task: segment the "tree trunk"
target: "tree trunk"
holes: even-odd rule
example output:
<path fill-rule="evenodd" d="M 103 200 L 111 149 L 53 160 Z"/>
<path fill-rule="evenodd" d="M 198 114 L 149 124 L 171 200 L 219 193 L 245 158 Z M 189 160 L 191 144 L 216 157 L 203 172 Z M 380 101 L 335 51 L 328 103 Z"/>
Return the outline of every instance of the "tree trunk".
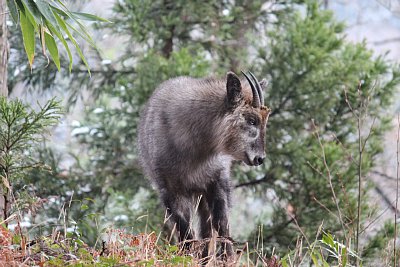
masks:
<path fill-rule="evenodd" d="M 7 80 L 7 73 L 8 53 L 9 49 L 8 48 L 7 27 L 6 23 L 7 11 L 6 4 L 6 0 L 0 0 L 0 96 L 4 96 L 7 97 L 8 95 Z"/>
<path fill-rule="evenodd" d="M 173 51 L 173 43 L 174 31 L 175 27 L 173 25 L 170 29 L 170 34 L 172 35 L 168 38 L 164 40 L 164 44 L 162 49 L 162 53 L 164 57 L 169 58 L 171 54 Z"/>
<path fill-rule="evenodd" d="M 8 53 L 9 49 L 8 48 L 8 43 L 7 30 L 6 19 L 7 15 L 6 0 L 0 0 L 0 96 L 8 97 L 7 78 L 7 73 Z M 0 223 L 7 219 L 8 209 L 8 205 L 9 205 L 7 200 L 8 196 L 8 190 L 5 185 L 3 179 L 7 179 L 2 177 L 5 173 L 0 172 Z"/>
<path fill-rule="evenodd" d="M 175 27 L 175 25 L 170 25 L 168 28 L 169 33 L 170 33 L 169 37 L 168 37 L 163 40 L 162 53 L 164 57 L 168 59 L 173 51 L 173 42 Z M 167 13 L 168 13 L 173 10 L 170 9 L 176 8 L 175 7 L 174 2 L 170 0 L 164 0 L 164 7 Z"/>
<path fill-rule="evenodd" d="M 329 0 L 324 0 L 323 4 L 324 3 L 323 5 L 325 9 L 328 9 L 329 7 Z"/>

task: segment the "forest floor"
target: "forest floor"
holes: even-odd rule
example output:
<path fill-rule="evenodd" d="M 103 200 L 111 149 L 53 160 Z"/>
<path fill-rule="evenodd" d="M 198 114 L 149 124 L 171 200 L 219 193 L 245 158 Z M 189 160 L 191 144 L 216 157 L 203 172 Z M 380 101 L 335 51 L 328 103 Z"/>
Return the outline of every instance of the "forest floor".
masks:
<path fill-rule="evenodd" d="M 26 236 L 19 231 L 11 231 L 0 225 L 0 267 L 27 266 L 130 266 L 244 266 L 257 266 L 278 267 L 282 266 L 276 257 L 268 258 L 258 255 L 255 263 L 250 260 L 249 253 L 245 252 L 247 245 L 242 249 L 237 249 L 237 254 L 229 258 L 219 255 L 216 249 L 221 241 L 216 239 L 210 241 L 211 252 L 208 257 L 203 258 L 201 255 L 207 241 L 201 240 L 189 240 L 190 246 L 170 245 L 160 241 L 160 236 L 154 233 L 134 235 L 121 230 L 114 229 L 107 233 L 107 240 L 93 247 L 86 244 L 76 236 L 66 236 L 59 232 L 55 232 L 51 235 L 38 237 L 32 240 L 27 240 Z"/>

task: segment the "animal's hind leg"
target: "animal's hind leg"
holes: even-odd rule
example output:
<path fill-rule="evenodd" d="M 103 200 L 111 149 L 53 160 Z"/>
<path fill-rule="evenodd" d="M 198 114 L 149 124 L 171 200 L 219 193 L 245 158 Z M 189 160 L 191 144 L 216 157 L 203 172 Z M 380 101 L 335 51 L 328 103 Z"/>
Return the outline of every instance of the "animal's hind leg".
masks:
<path fill-rule="evenodd" d="M 193 239 L 193 235 L 192 230 L 190 227 L 190 222 L 191 216 L 190 207 L 187 202 L 183 199 L 176 196 L 172 197 L 166 196 L 162 196 L 162 199 L 167 209 L 167 217 L 172 223 L 176 225 L 176 229 L 178 232 L 179 243 L 180 242 Z"/>

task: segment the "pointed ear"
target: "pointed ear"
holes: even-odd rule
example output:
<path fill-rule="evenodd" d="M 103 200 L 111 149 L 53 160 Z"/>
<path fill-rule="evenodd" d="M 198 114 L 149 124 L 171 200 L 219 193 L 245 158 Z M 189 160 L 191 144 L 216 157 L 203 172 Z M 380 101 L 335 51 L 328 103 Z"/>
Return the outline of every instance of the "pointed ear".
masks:
<path fill-rule="evenodd" d="M 269 83 L 265 78 L 263 79 L 262 79 L 260 83 L 259 83 L 263 91 L 265 91 L 265 90 L 269 84 Z"/>
<path fill-rule="evenodd" d="M 227 95 L 226 102 L 228 106 L 228 107 L 232 108 L 237 106 L 243 98 L 241 83 L 238 76 L 234 73 L 232 72 L 228 72 L 227 75 L 227 81 L 226 85 L 227 89 Z"/>

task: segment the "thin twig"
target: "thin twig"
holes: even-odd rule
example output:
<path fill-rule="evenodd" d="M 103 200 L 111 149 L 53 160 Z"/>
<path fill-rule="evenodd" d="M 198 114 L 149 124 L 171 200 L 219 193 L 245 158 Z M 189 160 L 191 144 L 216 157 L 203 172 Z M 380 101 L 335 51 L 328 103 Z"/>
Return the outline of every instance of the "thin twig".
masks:
<path fill-rule="evenodd" d="M 287 215 L 288 213 L 288 216 L 292 218 L 295 224 L 302 235 L 306 241 L 309 248 L 310 246 L 311 248 L 311 243 L 310 243 L 308 238 L 307 237 L 305 233 L 300 226 L 295 216 L 291 214 L 288 211 Z"/>
<path fill-rule="evenodd" d="M 395 205 L 395 200 L 393 201 L 391 201 L 387 195 L 379 186 L 375 184 L 375 190 L 385 202 L 388 206 L 393 212 L 398 213 L 398 209 L 397 211 Z"/>
<path fill-rule="evenodd" d="M 396 37 L 394 38 L 390 38 L 378 41 L 372 42 L 373 45 L 384 45 L 388 43 L 395 42 L 400 42 L 400 37 Z"/>
<path fill-rule="evenodd" d="M 266 183 L 271 182 L 275 180 L 273 176 L 265 175 L 263 178 L 255 180 L 251 180 L 251 181 L 238 184 L 233 187 L 236 188 L 245 187 L 247 186 L 256 185 L 262 183 Z"/>
<path fill-rule="evenodd" d="M 333 216 L 339 219 L 338 216 L 327 207 L 314 196 L 313 199 L 313 200 L 317 202 L 317 204 L 318 204 L 323 208 L 329 213 Z"/>
<path fill-rule="evenodd" d="M 336 135 L 333 132 L 331 135 L 337 143 L 338 144 L 339 144 L 344 152 L 347 156 L 347 158 L 351 160 L 352 163 L 356 164 L 356 162 L 352 154 L 349 150 L 350 149 L 346 148 Z"/>
<path fill-rule="evenodd" d="M 358 163 L 358 191 L 357 212 L 357 222 L 356 228 L 357 226 L 356 235 L 356 255 L 360 255 L 359 237 L 360 233 L 360 227 L 361 211 L 362 179 L 362 168 L 363 152 L 363 148 L 361 132 L 361 128 L 363 123 L 362 119 L 362 115 L 360 111 L 357 117 L 358 139 L 358 148 L 359 152 Z M 360 81 L 358 88 L 358 94 L 361 101 L 361 83 Z M 360 262 L 358 258 L 357 257 L 356 263 L 356 267 L 360 266 Z M 360 109 L 361 111 L 361 106 Z"/>
<path fill-rule="evenodd" d="M 366 137 L 362 146 L 362 152 L 364 152 L 366 144 L 370 137 L 373 132 L 373 128 L 376 120 L 376 116 L 375 118 L 374 116 L 373 121 L 370 127 L 367 137 Z"/>
<path fill-rule="evenodd" d="M 247 257 L 247 266 L 250 266 L 249 249 L 248 242 L 246 242 Z"/>
<path fill-rule="evenodd" d="M 396 177 L 390 176 L 387 174 L 382 172 L 376 171 L 371 171 L 371 173 L 381 176 L 383 178 L 394 181 L 396 180 Z"/>
<path fill-rule="evenodd" d="M 333 185 L 332 181 L 332 177 L 330 169 L 327 163 L 325 152 L 325 149 L 323 145 L 316 125 L 315 124 L 314 120 L 312 120 L 312 123 L 315 130 L 315 134 L 316 136 L 322 152 L 322 159 L 328 178 L 329 185 L 331 190 L 333 199 L 335 203 L 338 212 L 338 216 L 344 233 L 345 239 L 347 239 L 347 236 L 344 222 L 342 216 L 341 211 L 339 206 L 339 202 L 336 195 Z"/>
<path fill-rule="evenodd" d="M 359 152 L 358 163 L 358 190 L 357 211 L 357 217 L 356 228 L 357 226 L 356 235 L 356 253 L 358 256 L 360 251 L 359 244 L 359 238 L 361 210 L 361 198 L 362 192 L 361 194 L 362 186 L 362 169 L 363 151 L 362 146 L 361 131 L 361 127 L 362 123 L 361 116 L 357 116 L 358 137 L 359 140 L 358 145 Z M 357 258 L 357 266 L 359 266 L 359 261 Z"/>
<path fill-rule="evenodd" d="M 367 225 L 360 231 L 360 235 L 361 234 L 364 232 L 372 225 L 378 220 L 390 209 L 391 209 L 391 206 L 388 206 L 377 216 Z M 394 201 L 393 202 L 394 204 Z"/>
<path fill-rule="evenodd" d="M 344 90 L 345 96 L 345 100 L 354 117 L 357 118 L 358 140 L 358 188 L 357 207 L 356 230 L 355 244 L 356 250 L 356 254 L 359 255 L 359 240 L 360 228 L 361 206 L 361 198 L 362 192 L 361 194 L 362 186 L 362 170 L 363 150 L 364 146 L 361 138 L 362 116 L 361 110 L 362 106 L 362 103 L 360 103 L 360 110 L 357 115 L 357 113 L 352 107 L 349 101 L 346 89 Z M 357 90 L 360 101 L 361 99 L 361 82 L 359 82 Z M 360 261 L 358 257 L 356 260 L 356 267 L 360 266 Z"/>

